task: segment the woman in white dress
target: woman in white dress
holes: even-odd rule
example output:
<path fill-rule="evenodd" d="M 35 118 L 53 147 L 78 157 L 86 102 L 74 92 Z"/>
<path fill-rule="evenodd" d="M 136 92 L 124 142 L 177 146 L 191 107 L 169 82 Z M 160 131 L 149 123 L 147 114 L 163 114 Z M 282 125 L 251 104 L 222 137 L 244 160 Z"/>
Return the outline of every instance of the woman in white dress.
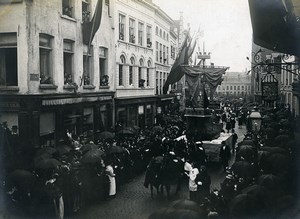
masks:
<path fill-rule="evenodd" d="M 109 194 L 108 192 L 109 197 L 111 197 L 115 196 L 116 192 L 116 183 L 114 171 L 112 166 L 111 162 L 108 162 L 106 167 L 106 173 L 109 179 L 110 186 L 109 187 Z"/>

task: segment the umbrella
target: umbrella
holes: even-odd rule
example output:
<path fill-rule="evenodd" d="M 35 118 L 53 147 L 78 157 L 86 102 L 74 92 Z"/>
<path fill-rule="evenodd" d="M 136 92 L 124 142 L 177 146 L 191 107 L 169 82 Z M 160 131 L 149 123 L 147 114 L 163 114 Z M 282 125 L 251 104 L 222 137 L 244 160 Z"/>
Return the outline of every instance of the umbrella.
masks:
<path fill-rule="evenodd" d="M 252 165 L 245 161 L 238 161 L 234 163 L 231 168 L 235 175 L 237 175 L 238 177 L 249 178 L 247 177 L 252 177 L 254 173 L 254 169 Z"/>
<path fill-rule="evenodd" d="M 275 137 L 274 141 L 276 145 L 278 145 L 280 147 L 285 146 L 285 145 L 290 139 L 291 138 L 287 135 L 277 135 L 279 136 Z"/>
<path fill-rule="evenodd" d="M 258 177 L 258 185 L 264 186 L 270 190 L 275 191 L 281 188 L 282 184 L 281 183 L 281 178 L 272 174 L 265 174 Z"/>
<path fill-rule="evenodd" d="M 90 150 L 84 154 L 81 161 L 84 163 L 94 163 L 99 162 L 102 158 L 102 157 L 104 154 L 104 152 L 98 149 L 92 149 L 94 150 Z"/>
<path fill-rule="evenodd" d="M 140 127 L 135 125 L 134 125 L 131 127 L 135 130 L 140 130 Z"/>
<path fill-rule="evenodd" d="M 89 151 L 90 150 L 94 150 L 98 149 L 98 146 L 93 143 L 87 143 L 89 144 L 84 144 L 86 145 L 82 146 L 80 150 L 83 152 Z"/>
<path fill-rule="evenodd" d="M 270 154 L 270 155 L 266 157 L 265 161 L 265 165 L 270 168 L 270 172 L 275 174 L 278 173 L 282 173 L 288 170 L 289 165 L 290 161 L 289 157 L 283 154 L 275 153 L 274 154 Z"/>
<path fill-rule="evenodd" d="M 129 127 L 126 127 L 117 132 L 117 134 L 122 135 L 134 135 L 135 134 L 135 130 L 133 130 L 133 129 Z"/>
<path fill-rule="evenodd" d="M 193 201 L 185 199 L 180 199 L 182 200 L 176 200 L 170 203 L 170 207 L 176 209 L 183 209 L 197 211 L 195 212 L 201 213 L 201 209 L 202 210 L 199 205 L 199 204 Z"/>
<path fill-rule="evenodd" d="M 152 129 L 153 132 L 160 132 L 164 129 L 160 126 L 154 126 Z"/>
<path fill-rule="evenodd" d="M 62 145 L 57 147 L 57 151 L 58 151 L 60 155 L 66 154 L 70 152 L 71 151 L 71 147 L 70 147 L 66 145 Z"/>
<path fill-rule="evenodd" d="M 111 147 L 107 149 L 106 153 L 108 154 L 117 153 L 122 153 L 126 151 L 125 149 L 119 146 L 113 145 Z"/>
<path fill-rule="evenodd" d="M 243 157 L 246 161 L 253 162 L 253 160 L 255 156 L 255 152 L 256 152 L 254 147 L 250 145 L 243 145 L 239 147 L 237 151 L 236 158 L 237 156 L 237 160 L 242 160 L 239 158 Z"/>
<path fill-rule="evenodd" d="M 101 132 L 98 136 L 98 138 L 105 139 L 110 139 L 114 138 L 114 133 L 107 131 L 103 131 L 105 132 Z"/>
<path fill-rule="evenodd" d="M 260 150 L 263 151 L 267 151 L 271 153 L 278 153 L 285 154 L 289 153 L 284 149 L 279 147 L 261 147 Z"/>
<path fill-rule="evenodd" d="M 233 198 L 229 204 L 229 207 L 231 214 L 238 217 L 251 215 L 252 214 L 258 209 L 259 205 L 251 195 L 245 194 L 238 194 L 234 199 Z"/>
<path fill-rule="evenodd" d="M 60 165 L 62 165 L 60 164 L 62 163 L 57 160 L 53 158 L 48 158 L 44 159 L 41 159 L 36 162 L 35 163 L 35 167 L 38 169 L 46 169 L 55 168 Z"/>
<path fill-rule="evenodd" d="M 270 191 L 267 190 L 266 187 L 260 185 L 254 184 L 242 190 L 242 193 L 245 194 L 251 195 L 255 200 L 260 202 L 260 204 L 264 204 L 259 206 L 264 207 L 265 203 L 267 205 L 270 197 Z"/>
<path fill-rule="evenodd" d="M 246 145 L 250 145 L 255 147 L 255 144 L 253 140 L 250 140 L 246 139 L 248 140 L 244 140 L 239 143 L 239 146 Z"/>
<path fill-rule="evenodd" d="M 157 210 L 151 214 L 148 218 L 149 219 L 175 219 L 171 217 L 176 210 L 175 209 L 171 208 L 161 208 Z"/>
<path fill-rule="evenodd" d="M 38 156 L 42 154 L 54 154 L 57 150 L 55 148 L 51 147 L 47 147 L 43 148 L 37 151 L 36 155 Z"/>
<path fill-rule="evenodd" d="M 15 170 L 9 174 L 9 179 L 18 186 L 25 189 L 31 188 L 34 183 L 36 179 L 35 175 L 31 172 L 27 170 L 21 169 L 17 169 Z"/>

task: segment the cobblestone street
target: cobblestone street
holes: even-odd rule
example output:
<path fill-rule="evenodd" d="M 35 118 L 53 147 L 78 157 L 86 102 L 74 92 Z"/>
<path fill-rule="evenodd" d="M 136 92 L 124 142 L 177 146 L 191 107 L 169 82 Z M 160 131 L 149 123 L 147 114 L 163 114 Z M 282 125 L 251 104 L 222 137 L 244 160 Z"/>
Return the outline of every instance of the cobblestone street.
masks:
<path fill-rule="evenodd" d="M 174 195 L 175 191 L 174 186 L 171 190 L 171 200 L 167 201 L 165 196 L 158 196 L 155 191 L 153 200 L 150 196 L 150 189 L 146 189 L 143 185 L 144 178 L 144 174 L 143 174 L 133 179 L 130 183 L 129 183 L 122 186 L 114 199 L 100 203 L 94 205 L 87 208 L 83 209 L 77 214 L 68 216 L 68 218 L 83 219 L 105 218 L 108 219 L 147 219 L 149 215 L 157 209 L 168 206 L 169 202 L 180 198 L 185 199 L 189 199 L 188 184 L 186 179 L 182 184 L 182 188 L 178 195 Z M 220 165 L 216 164 L 210 164 L 208 169 L 212 180 L 211 189 L 220 189 L 220 183 L 225 179 L 225 174 L 222 169 Z M 241 129 L 236 128 L 236 133 L 239 135 L 238 142 L 242 140 L 246 130 L 244 125 Z M 234 156 L 232 156 L 230 163 L 231 165 L 234 160 Z"/>

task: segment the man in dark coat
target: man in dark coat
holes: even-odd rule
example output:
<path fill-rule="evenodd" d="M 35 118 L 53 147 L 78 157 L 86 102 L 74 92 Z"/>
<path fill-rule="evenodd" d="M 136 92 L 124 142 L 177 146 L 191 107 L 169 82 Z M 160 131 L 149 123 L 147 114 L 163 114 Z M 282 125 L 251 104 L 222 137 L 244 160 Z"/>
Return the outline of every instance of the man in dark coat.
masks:
<path fill-rule="evenodd" d="M 233 130 L 232 128 L 232 149 L 231 147 L 232 151 L 232 154 L 234 154 L 235 150 L 235 146 L 237 142 L 238 136 L 235 132 L 234 128 Z"/>
<path fill-rule="evenodd" d="M 224 170 L 224 172 L 226 172 L 226 168 L 228 165 L 229 160 L 231 155 L 229 146 L 225 144 L 227 143 L 224 141 L 222 141 L 222 145 L 221 147 L 219 156 L 223 166 Z"/>

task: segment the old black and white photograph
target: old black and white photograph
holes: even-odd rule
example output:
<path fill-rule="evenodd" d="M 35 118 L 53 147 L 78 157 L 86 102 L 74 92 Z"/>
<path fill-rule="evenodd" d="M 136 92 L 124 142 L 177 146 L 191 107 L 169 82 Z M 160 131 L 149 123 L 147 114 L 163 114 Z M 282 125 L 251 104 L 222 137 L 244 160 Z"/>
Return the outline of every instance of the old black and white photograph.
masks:
<path fill-rule="evenodd" d="M 0 0 L 0 219 L 227 219 L 300 219 L 300 0 Z"/>

